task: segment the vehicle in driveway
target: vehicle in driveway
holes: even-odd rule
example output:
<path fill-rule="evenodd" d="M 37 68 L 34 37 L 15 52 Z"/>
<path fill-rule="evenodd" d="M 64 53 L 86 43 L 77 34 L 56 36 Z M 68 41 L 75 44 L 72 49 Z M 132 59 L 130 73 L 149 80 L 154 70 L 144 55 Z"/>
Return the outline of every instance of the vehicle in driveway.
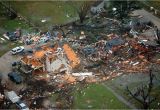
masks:
<path fill-rule="evenodd" d="M 28 106 L 22 101 L 20 99 L 17 103 L 16 101 L 16 104 L 20 110 L 29 110 Z"/>
<path fill-rule="evenodd" d="M 16 47 L 11 50 L 11 53 L 14 55 L 20 53 L 24 51 L 24 47 L 22 46 L 18 46 L 20 47 Z"/>
<path fill-rule="evenodd" d="M 22 83 L 22 76 L 19 74 L 15 72 L 10 72 L 9 74 L 8 72 L 8 77 L 9 77 L 11 81 L 16 82 L 14 83 L 18 84 Z"/>

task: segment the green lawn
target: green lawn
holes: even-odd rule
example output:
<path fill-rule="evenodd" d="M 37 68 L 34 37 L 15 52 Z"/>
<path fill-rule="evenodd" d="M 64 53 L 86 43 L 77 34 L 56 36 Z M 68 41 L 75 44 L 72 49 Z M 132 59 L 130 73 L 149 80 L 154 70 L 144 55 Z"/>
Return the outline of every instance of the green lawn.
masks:
<path fill-rule="evenodd" d="M 0 27 L 1 27 L 6 30 L 9 31 L 14 31 L 18 28 L 24 29 L 28 29 L 30 27 L 22 21 L 20 21 L 16 19 L 12 20 L 6 19 L 4 19 L 3 22 L 2 22 Z"/>
<path fill-rule="evenodd" d="M 96 109 L 126 109 L 130 108 L 128 107 L 120 101 L 114 96 L 112 92 L 111 92 L 106 88 L 102 85 L 100 84 L 91 84 L 89 85 L 88 86 L 88 87 L 84 89 L 80 92 L 76 91 L 74 94 L 75 97 L 74 106 L 75 109 L 89 109 L 87 108 Z"/>
<path fill-rule="evenodd" d="M 152 0 L 150 0 L 146 2 L 147 4 L 159 10 L 160 10 L 160 1 L 156 0 L 158 1 L 154 0 L 155 1 Z"/>
<path fill-rule="evenodd" d="M 49 25 L 65 23 L 77 17 L 77 13 L 75 9 L 75 7 L 78 7 L 81 2 L 75 1 L 76 2 L 66 1 L 12 1 L 11 3 L 13 8 L 19 13 L 24 16 L 35 24 L 39 26 L 45 26 L 45 25 L 49 26 Z M 44 23 L 41 22 L 42 19 L 46 19 L 47 21 Z M 68 15 L 70 16 L 67 16 Z"/>
<path fill-rule="evenodd" d="M 152 103 L 150 108 L 156 109 L 160 109 L 160 94 L 159 96 L 160 90 L 160 84 L 158 87 L 157 85 L 154 89 L 153 87 L 152 93 L 151 91 L 152 96 L 156 98 L 156 101 Z"/>
<path fill-rule="evenodd" d="M 143 83 L 144 84 L 148 84 L 148 75 L 146 75 L 142 74 L 142 76 L 138 75 L 139 74 L 130 76 L 131 74 L 129 75 L 124 76 L 126 77 L 122 76 L 118 77 L 113 80 L 106 81 L 105 84 L 111 88 L 115 91 L 116 91 L 117 94 L 121 95 L 124 99 L 128 100 L 128 101 L 139 109 L 142 108 L 142 105 L 130 96 L 128 92 L 126 90 L 127 85 L 131 91 L 132 90 L 136 89 L 139 85 Z M 152 97 L 156 97 L 157 99 L 156 101 L 151 104 L 150 108 L 153 109 L 160 109 L 160 104 L 159 99 L 160 101 L 160 94 L 159 96 L 160 90 L 159 80 L 160 76 L 159 73 L 153 73 L 155 74 L 157 79 L 154 79 L 154 86 L 152 92 L 151 90 L 151 95 Z"/>

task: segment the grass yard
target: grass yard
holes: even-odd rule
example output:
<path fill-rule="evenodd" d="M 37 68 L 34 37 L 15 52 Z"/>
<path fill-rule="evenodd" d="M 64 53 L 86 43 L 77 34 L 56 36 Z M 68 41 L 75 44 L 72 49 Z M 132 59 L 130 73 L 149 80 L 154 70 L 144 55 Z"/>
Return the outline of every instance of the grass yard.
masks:
<path fill-rule="evenodd" d="M 127 75 L 123 75 L 114 79 L 115 80 L 110 80 L 105 83 L 105 84 L 111 88 L 119 94 L 119 95 L 123 96 L 124 99 L 129 100 L 127 101 L 134 105 L 138 108 L 142 108 L 142 105 L 131 97 L 126 90 L 127 85 L 131 90 L 132 90 L 136 89 L 139 85 L 143 83 L 144 84 L 148 84 L 149 78 L 147 74 L 131 74 Z M 153 89 L 151 93 L 151 96 L 158 98 L 157 99 L 154 103 L 151 104 L 150 108 L 153 109 L 160 109 L 160 94 L 159 96 L 160 90 L 159 77 L 159 73 L 154 73 L 154 76 L 155 74 L 157 79 L 154 79 L 154 85 Z"/>
<path fill-rule="evenodd" d="M 159 10 L 160 10 L 160 1 L 156 0 L 158 1 L 154 0 L 155 1 L 150 0 L 145 2 L 147 3 L 147 4 Z"/>
<path fill-rule="evenodd" d="M 152 92 L 152 94 L 151 92 L 152 96 L 156 97 L 156 101 L 152 103 L 150 108 L 156 109 L 160 109 L 160 94 L 159 96 L 160 90 L 160 85 L 156 87 L 155 87 Z"/>
<path fill-rule="evenodd" d="M 116 98 L 116 96 L 114 96 L 112 92 L 111 92 L 106 88 L 102 85 L 100 84 L 91 84 L 89 85 L 84 89 L 80 92 L 76 91 L 74 94 L 75 99 L 74 104 L 74 108 L 77 109 L 77 108 L 80 109 L 90 109 L 88 108 L 95 109 L 126 109 L 130 108 L 128 107 Z"/>
<path fill-rule="evenodd" d="M 7 19 L 3 19 L 0 24 L 2 25 L 0 27 L 8 31 L 14 31 L 18 28 L 24 29 L 28 29 L 30 27 L 22 21 L 16 20 L 18 19 L 11 20 Z"/>
<path fill-rule="evenodd" d="M 82 3 L 79 1 L 46 1 L 12 1 L 11 3 L 13 8 L 19 13 L 24 16 L 32 22 L 38 26 L 42 27 L 43 26 L 50 26 L 54 24 L 60 24 L 65 23 L 77 17 L 77 13 L 75 7 L 77 7 Z M 47 22 L 43 23 L 40 21 L 42 20 L 45 19 L 46 21 Z"/>

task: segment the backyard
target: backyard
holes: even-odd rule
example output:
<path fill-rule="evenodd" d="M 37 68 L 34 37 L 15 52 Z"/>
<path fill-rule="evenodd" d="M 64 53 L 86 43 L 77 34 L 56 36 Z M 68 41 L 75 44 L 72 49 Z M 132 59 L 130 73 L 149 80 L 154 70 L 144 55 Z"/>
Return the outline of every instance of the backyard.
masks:
<path fill-rule="evenodd" d="M 75 91 L 74 95 L 75 99 L 74 106 L 75 109 L 79 108 L 82 109 L 126 109 L 130 108 L 128 107 L 118 99 L 117 98 L 114 94 L 102 85 L 100 84 L 89 84 L 87 87 L 79 92 L 80 91 Z"/>
<path fill-rule="evenodd" d="M 82 2 L 66 1 L 62 2 L 56 1 L 46 1 L 34 2 L 22 1 L 18 2 L 19 1 L 15 2 L 11 2 L 13 9 L 14 9 L 23 16 L 24 16 L 34 24 L 41 27 L 42 25 L 48 27 L 57 24 L 62 24 L 68 22 L 77 18 L 77 13 L 75 7 L 77 8 L 81 3 Z M 41 22 L 41 20 L 46 20 L 46 22 L 44 23 Z"/>

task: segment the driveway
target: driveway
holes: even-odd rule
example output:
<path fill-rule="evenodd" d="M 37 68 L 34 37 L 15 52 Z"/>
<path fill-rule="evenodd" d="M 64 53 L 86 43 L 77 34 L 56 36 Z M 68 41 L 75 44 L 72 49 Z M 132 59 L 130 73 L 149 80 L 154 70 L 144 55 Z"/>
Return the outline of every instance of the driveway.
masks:
<path fill-rule="evenodd" d="M 0 58 L 0 72 L 2 75 L 2 82 L 3 84 L 6 83 L 7 88 L 11 90 L 13 90 L 17 92 L 21 89 L 25 87 L 25 84 L 24 83 L 20 84 L 16 84 L 9 80 L 8 77 L 8 73 L 12 71 L 12 67 L 11 64 L 16 61 L 19 61 L 21 57 L 20 55 L 13 55 L 9 52 L 11 51 L 8 52 L 1 57 Z M 29 47 L 25 47 L 25 49 L 27 48 Z"/>
<path fill-rule="evenodd" d="M 6 53 L 1 57 L 0 58 L 0 72 L 2 75 L 2 81 L 3 85 L 4 83 L 6 84 L 8 89 L 13 90 L 18 92 L 19 90 L 26 87 L 25 83 L 20 84 L 16 84 L 8 79 L 8 73 L 12 71 L 12 67 L 11 64 L 16 61 L 19 61 L 22 56 L 18 55 L 12 55 L 10 52 L 10 51 Z M 30 49 L 35 45 L 25 45 L 24 48 L 26 50 Z M 37 45 L 36 46 L 37 48 Z"/>
<path fill-rule="evenodd" d="M 143 9 L 139 10 L 137 10 L 133 11 L 133 15 L 139 15 L 144 16 L 142 17 L 148 20 L 153 22 L 158 28 L 159 30 L 160 28 L 160 19 L 149 12 Z"/>

